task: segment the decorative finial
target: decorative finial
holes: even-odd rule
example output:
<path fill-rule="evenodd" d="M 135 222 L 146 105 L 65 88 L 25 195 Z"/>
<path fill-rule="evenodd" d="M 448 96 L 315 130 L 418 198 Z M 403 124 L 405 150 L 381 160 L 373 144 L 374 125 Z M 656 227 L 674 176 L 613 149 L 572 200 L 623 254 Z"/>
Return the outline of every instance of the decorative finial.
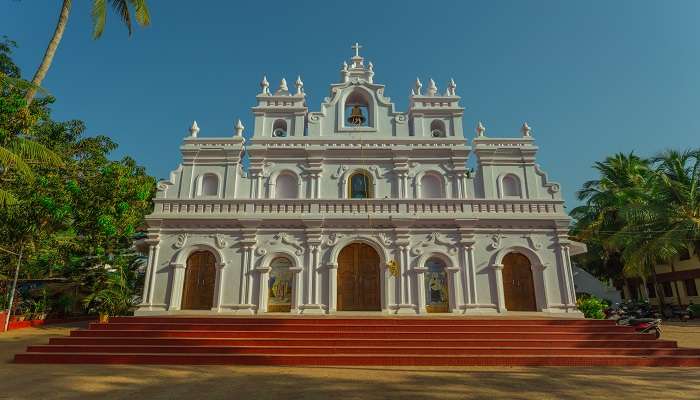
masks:
<path fill-rule="evenodd" d="M 451 78 L 448 84 L 448 95 L 451 96 L 456 96 L 456 86 L 457 86 L 453 78 Z"/>
<path fill-rule="evenodd" d="M 234 128 L 235 130 L 236 136 L 242 136 L 242 134 L 245 128 L 240 119 L 238 119 L 236 123 Z"/>
<path fill-rule="evenodd" d="M 415 94 L 419 96 L 421 95 L 422 84 L 417 76 L 415 83 Z"/>
<path fill-rule="evenodd" d="M 262 94 L 270 95 L 269 87 L 269 83 L 266 78 L 266 76 L 263 76 L 263 78 L 260 84 L 262 90 Z"/>
<path fill-rule="evenodd" d="M 415 96 L 416 94 L 415 95 L 415 90 L 413 89 L 411 89 L 410 94 L 411 96 Z"/>
<path fill-rule="evenodd" d="M 368 69 L 369 71 L 373 71 L 373 64 L 374 63 L 370 62 L 368 64 Z"/>
<path fill-rule="evenodd" d="M 476 131 L 477 137 L 483 137 L 486 130 L 486 129 L 480 120 L 477 124 Z"/>
<path fill-rule="evenodd" d="M 276 92 L 276 94 L 287 94 L 288 92 L 288 86 L 285 78 L 282 78 L 278 89 Z"/>
<path fill-rule="evenodd" d="M 344 61 L 343 64 L 342 70 L 340 71 L 347 72 L 348 68 L 348 66 L 347 62 Z"/>
<path fill-rule="evenodd" d="M 296 95 L 302 95 L 303 93 L 303 85 L 304 87 L 303 81 L 302 81 L 300 76 L 298 76 L 296 82 L 295 80 L 296 91 Z"/>
<path fill-rule="evenodd" d="M 438 89 L 436 84 L 432 78 L 430 78 L 429 82 L 429 86 L 427 91 L 427 95 L 430 96 L 434 96 L 438 93 Z"/>
<path fill-rule="evenodd" d="M 359 51 L 363 46 L 356 42 L 351 48 L 355 50 L 355 57 L 360 57 L 359 55 Z"/>
<path fill-rule="evenodd" d="M 192 125 L 189 129 L 189 130 L 191 137 L 197 137 L 200 130 L 200 129 L 197 124 L 196 120 L 194 120 Z"/>
<path fill-rule="evenodd" d="M 525 137 L 531 137 L 531 133 L 532 129 L 531 128 L 527 123 L 528 122 L 524 122 L 521 128 L 521 132 L 524 138 Z"/>

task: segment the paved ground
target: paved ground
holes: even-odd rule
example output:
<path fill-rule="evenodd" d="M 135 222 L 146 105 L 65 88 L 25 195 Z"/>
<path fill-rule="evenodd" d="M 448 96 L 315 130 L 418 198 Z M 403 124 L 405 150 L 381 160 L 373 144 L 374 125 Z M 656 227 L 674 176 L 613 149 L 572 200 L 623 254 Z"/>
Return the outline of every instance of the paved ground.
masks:
<path fill-rule="evenodd" d="M 487 368 L 405 367 L 387 368 L 365 367 L 284 368 L 280 367 L 192 366 L 111 366 L 89 365 L 21 365 L 11 363 L 13 355 L 32 343 L 46 343 L 49 336 L 64 335 L 77 324 L 18 330 L 0 335 L 0 399 L 130 399 L 166 400 L 175 399 L 333 399 L 470 399 L 634 399 L 647 398 L 670 399 L 700 399 L 700 369 L 682 368 Z M 677 323 L 666 327 L 663 338 L 678 340 L 681 346 L 700 347 L 700 323 Z"/>

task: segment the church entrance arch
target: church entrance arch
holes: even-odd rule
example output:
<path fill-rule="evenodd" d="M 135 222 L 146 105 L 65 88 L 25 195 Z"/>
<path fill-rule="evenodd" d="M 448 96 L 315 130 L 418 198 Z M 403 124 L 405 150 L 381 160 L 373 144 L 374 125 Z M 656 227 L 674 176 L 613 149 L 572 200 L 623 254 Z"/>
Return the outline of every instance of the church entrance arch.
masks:
<path fill-rule="evenodd" d="M 216 278 L 216 268 L 215 270 L 216 258 L 210 251 L 195 251 L 187 258 L 181 309 L 186 310 L 210 310 L 213 305 L 214 290 Z"/>
<path fill-rule="evenodd" d="M 341 250 L 338 259 L 338 289 L 337 310 L 342 311 L 381 311 L 381 306 L 379 256 L 374 248 L 364 243 L 352 243 Z"/>
<path fill-rule="evenodd" d="M 517 253 L 509 253 L 502 259 L 503 269 L 502 274 L 506 310 L 510 311 L 537 311 L 533 276 L 530 261 L 525 255 Z"/>

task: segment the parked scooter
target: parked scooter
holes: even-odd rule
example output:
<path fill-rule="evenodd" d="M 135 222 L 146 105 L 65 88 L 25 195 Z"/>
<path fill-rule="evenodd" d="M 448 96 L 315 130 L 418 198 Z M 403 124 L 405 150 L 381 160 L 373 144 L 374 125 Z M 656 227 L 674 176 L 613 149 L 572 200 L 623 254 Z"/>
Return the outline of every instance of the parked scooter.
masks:
<path fill-rule="evenodd" d="M 657 339 L 661 336 L 661 319 L 657 318 L 644 318 L 624 317 L 617 320 L 617 324 L 623 326 L 632 326 L 636 332 L 641 333 L 654 333 Z"/>

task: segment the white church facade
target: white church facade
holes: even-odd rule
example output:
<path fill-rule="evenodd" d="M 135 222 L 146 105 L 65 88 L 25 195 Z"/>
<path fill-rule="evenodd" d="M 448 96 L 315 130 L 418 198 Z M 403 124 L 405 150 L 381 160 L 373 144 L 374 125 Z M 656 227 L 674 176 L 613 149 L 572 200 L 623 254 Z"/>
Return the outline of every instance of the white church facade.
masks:
<path fill-rule="evenodd" d="M 147 217 L 148 236 L 137 244 L 148 256 L 143 298 L 136 315 L 192 313 L 242 314 L 286 313 L 297 314 L 333 314 L 344 311 L 374 311 L 390 314 L 545 312 L 552 313 L 577 313 L 570 256 L 586 249 L 567 238 L 569 223 L 558 184 L 550 181 L 536 163 L 537 146 L 526 123 L 517 138 L 489 138 L 480 123 L 471 144 L 464 138 L 462 109 L 453 80 L 441 92 L 431 78 L 425 89 L 417 79 L 406 112 L 397 111 L 380 84 L 374 83 L 374 66 L 363 59 L 357 44 L 350 64 L 343 63 L 339 82 L 331 85 L 329 96 L 322 101 L 319 111 L 309 111 L 301 78 L 290 88 L 284 80 L 273 90 L 264 78 L 253 109 L 254 133 L 246 141 L 240 120 L 229 137 L 199 137 L 196 122 L 181 146 L 182 164 L 157 186 L 154 212 Z M 477 160 L 473 170 L 466 165 L 470 155 Z"/>

